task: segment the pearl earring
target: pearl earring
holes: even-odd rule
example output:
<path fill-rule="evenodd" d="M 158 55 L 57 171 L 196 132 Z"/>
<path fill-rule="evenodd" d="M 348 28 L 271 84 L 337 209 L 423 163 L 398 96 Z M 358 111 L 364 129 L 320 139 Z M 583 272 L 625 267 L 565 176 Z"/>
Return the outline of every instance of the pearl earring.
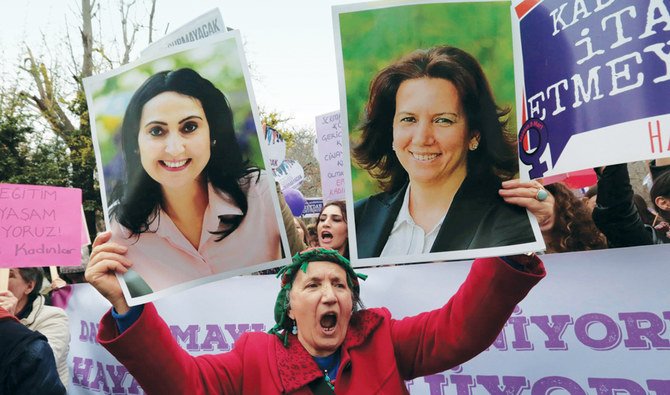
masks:
<path fill-rule="evenodd" d="M 298 333 L 298 329 L 295 321 L 293 321 L 293 325 L 291 333 L 294 335 L 297 335 Z"/>

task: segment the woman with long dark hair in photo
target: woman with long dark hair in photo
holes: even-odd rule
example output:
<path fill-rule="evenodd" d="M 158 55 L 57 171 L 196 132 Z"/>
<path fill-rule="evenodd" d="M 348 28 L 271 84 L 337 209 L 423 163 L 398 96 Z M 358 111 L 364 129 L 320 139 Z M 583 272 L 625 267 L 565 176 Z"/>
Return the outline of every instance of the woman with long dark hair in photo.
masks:
<path fill-rule="evenodd" d="M 495 103 L 492 91 L 481 67 L 476 59 L 461 49 L 448 46 L 436 47 L 414 51 L 380 71 L 371 83 L 359 143 L 353 150 L 354 158 L 378 183 L 383 192 L 355 202 L 355 212 L 358 258 L 385 257 L 504 246 L 534 242 L 535 238 L 527 214 L 523 208 L 507 203 L 498 194 L 502 182 L 513 178 L 518 169 L 514 135 L 506 132 L 508 109 L 502 109 Z"/>
<path fill-rule="evenodd" d="M 235 135 L 232 109 L 223 93 L 210 82 L 191 69 L 158 72 L 145 81 L 129 101 L 122 125 L 122 148 L 125 161 L 125 179 L 117 185 L 112 195 L 111 215 L 113 240 L 129 249 L 127 255 L 135 264 L 133 269 L 144 281 L 147 287 L 138 279 L 126 276 L 131 292 L 139 295 L 228 270 L 281 259 L 280 237 L 271 194 L 272 185 L 258 168 L 249 165 L 243 157 Z"/>

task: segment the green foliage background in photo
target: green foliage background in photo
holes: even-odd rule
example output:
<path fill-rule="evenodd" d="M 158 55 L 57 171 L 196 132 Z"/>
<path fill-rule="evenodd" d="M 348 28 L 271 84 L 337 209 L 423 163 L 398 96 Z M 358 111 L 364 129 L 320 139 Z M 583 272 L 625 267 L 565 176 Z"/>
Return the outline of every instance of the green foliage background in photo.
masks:
<path fill-rule="evenodd" d="M 514 107 L 515 94 L 510 2 L 485 2 L 451 3 L 411 5 L 345 13 L 339 15 L 347 105 L 350 146 L 354 147 L 360 135 L 358 128 L 368 96 L 369 85 L 374 76 L 383 68 L 414 50 L 429 48 L 436 45 L 448 45 L 460 48 L 474 56 L 481 64 L 492 88 L 497 104 L 512 109 L 508 130 L 513 133 L 516 126 Z M 377 185 L 367 172 L 352 163 L 352 181 L 354 201 L 379 192 Z"/>
<path fill-rule="evenodd" d="M 120 129 L 127 105 L 134 93 L 145 80 L 160 71 L 184 68 L 191 68 L 210 81 L 223 92 L 232 107 L 237 138 L 243 151 L 243 156 L 248 159 L 251 165 L 264 168 L 262 156 L 253 116 L 249 95 L 245 82 L 243 68 L 248 66 L 242 64 L 237 42 L 233 37 L 222 41 L 180 52 L 145 63 L 109 78 L 95 81 L 92 94 L 95 113 L 95 127 L 105 175 L 105 189 L 109 198 L 112 189 L 121 176 L 114 162 L 118 162 L 121 156 L 120 137 Z"/>

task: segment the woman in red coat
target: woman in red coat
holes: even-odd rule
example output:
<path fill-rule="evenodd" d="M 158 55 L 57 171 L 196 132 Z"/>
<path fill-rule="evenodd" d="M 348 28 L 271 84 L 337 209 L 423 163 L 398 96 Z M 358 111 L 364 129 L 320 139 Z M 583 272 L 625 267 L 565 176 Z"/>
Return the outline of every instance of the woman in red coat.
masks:
<path fill-rule="evenodd" d="M 112 311 L 103 317 L 97 338 L 133 375 L 148 394 L 373 394 L 407 394 L 404 380 L 440 372 L 467 361 L 487 348 L 495 339 L 516 305 L 545 274 L 543 266 L 537 257 L 486 258 L 475 261 L 467 278 L 455 295 L 442 308 L 399 320 L 393 318 L 386 308 L 361 309 L 358 279 L 366 276 L 355 273 L 348 261 L 335 251 L 319 248 L 296 254 L 292 263 L 280 271 L 282 286 L 275 305 L 275 327 L 268 333 L 245 333 L 237 341 L 233 350 L 227 353 L 193 357 L 181 348 L 173 338 L 169 329 L 151 304 L 131 308 L 126 304 L 114 272 L 124 273 L 133 264 L 124 257 L 125 247 L 109 242 L 109 232 L 96 239 L 85 278 L 114 305 Z"/>

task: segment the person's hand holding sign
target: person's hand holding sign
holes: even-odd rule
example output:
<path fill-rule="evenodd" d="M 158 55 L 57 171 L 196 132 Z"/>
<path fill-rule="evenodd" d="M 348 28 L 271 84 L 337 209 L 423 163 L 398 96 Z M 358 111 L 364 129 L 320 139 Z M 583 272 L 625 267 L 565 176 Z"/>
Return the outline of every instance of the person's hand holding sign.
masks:
<path fill-rule="evenodd" d="M 85 279 L 99 291 L 105 298 L 111 302 L 117 313 L 122 314 L 126 313 L 130 309 L 125 300 L 121 287 L 115 273 L 116 272 L 121 274 L 126 273 L 132 264 L 125 256 L 127 249 L 126 247 L 109 241 L 111 237 L 111 232 L 107 231 L 98 235 L 93 244 L 93 249 L 90 257 L 90 261 L 85 273 Z"/>
<path fill-rule="evenodd" d="M 549 231 L 553 228 L 555 220 L 554 203 L 554 198 L 538 181 L 522 181 L 518 179 L 503 181 L 502 187 L 499 191 L 500 196 L 508 203 L 517 205 L 525 208 L 531 212 L 537 219 L 541 231 L 545 232 Z"/>

